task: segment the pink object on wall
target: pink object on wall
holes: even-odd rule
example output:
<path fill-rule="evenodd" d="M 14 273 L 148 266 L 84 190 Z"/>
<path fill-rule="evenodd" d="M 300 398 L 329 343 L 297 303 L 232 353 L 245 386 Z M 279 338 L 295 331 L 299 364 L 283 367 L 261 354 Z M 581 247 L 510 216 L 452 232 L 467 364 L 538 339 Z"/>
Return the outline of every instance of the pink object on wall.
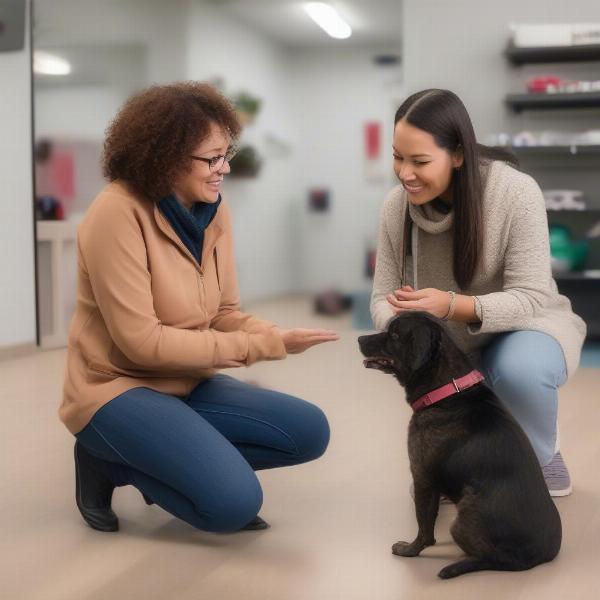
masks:
<path fill-rule="evenodd" d="M 36 194 L 37 198 L 45 198 L 46 205 L 52 199 L 60 205 L 63 216 L 67 216 L 71 206 L 76 196 L 75 178 L 76 174 L 76 153 L 71 142 L 44 139 L 38 141 L 36 145 L 35 162 Z"/>
<path fill-rule="evenodd" d="M 381 124 L 378 122 L 367 122 L 364 127 L 365 137 L 365 148 L 366 158 L 370 160 L 376 160 L 379 158 L 381 149 Z"/>
<path fill-rule="evenodd" d="M 369 121 L 365 123 L 364 126 L 365 177 L 367 181 L 374 182 L 381 182 L 384 178 L 384 174 L 381 149 L 382 129 L 380 122 Z"/>
<path fill-rule="evenodd" d="M 73 198 L 75 194 L 74 183 L 74 161 L 72 153 L 64 152 L 57 152 L 53 158 L 52 165 L 54 185 L 58 197 L 65 203 Z"/>

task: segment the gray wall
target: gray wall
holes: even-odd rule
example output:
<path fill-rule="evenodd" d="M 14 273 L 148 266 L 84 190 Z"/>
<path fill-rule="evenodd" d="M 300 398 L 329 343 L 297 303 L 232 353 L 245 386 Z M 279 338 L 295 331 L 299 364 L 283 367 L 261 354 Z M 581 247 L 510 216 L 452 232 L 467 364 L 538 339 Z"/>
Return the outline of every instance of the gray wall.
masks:
<path fill-rule="evenodd" d="M 365 276 L 365 252 L 376 245 L 379 209 L 387 192 L 396 182 L 392 168 L 391 149 L 394 112 L 404 93 L 401 84 L 402 73 L 399 66 L 377 67 L 372 58 L 379 54 L 398 53 L 399 49 L 387 46 L 381 47 L 318 49 L 297 52 L 290 64 L 290 86 L 293 93 L 292 105 L 299 132 L 296 154 L 295 203 L 294 225 L 299 289 L 315 292 L 334 287 L 348 293 L 371 289 L 371 280 Z M 378 177 L 368 178 L 363 139 L 363 126 L 370 121 L 381 123 L 381 156 L 378 166 Z M 330 193 L 331 209 L 326 213 L 309 212 L 307 196 L 310 188 L 327 188 Z"/>
<path fill-rule="evenodd" d="M 478 139 L 485 143 L 491 134 L 501 132 L 516 133 L 523 130 L 539 131 L 544 130 L 579 132 L 600 128 L 600 110 L 592 109 L 578 110 L 526 111 L 517 116 L 504 106 L 504 98 L 507 93 L 525 93 L 525 80 L 538 75 L 554 75 L 575 79 L 600 79 L 600 62 L 527 65 L 515 68 L 502 56 L 510 36 L 509 24 L 579 23 L 600 22 L 600 2 L 596 0 L 573 0 L 569 2 L 550 2 L 546 0 L 510 0 L 482 2 L 478 0 L 404 0 L 403 54 L 406 92 L 410 93 L 429 87 L 441 87 L 453 90 L 462 98 L 472 118 Z M 521 167 L 533 174 L 543 188 L 558 188 L 583 189 L 589 204 L 600 207 L 600 166 L 597 159 L 579 160 L 525 161 Z"/>
<path fill-rule="evenodd" d="M 508 0 L 483 2 L 476 0 L 404 0 L 403 50 L 405 87 L 408 93 L 428 87 L 445 87 L 453 90 L 462 98 L 470 112 L 479 138 L 483 139 L 491 133 L 501 131 L 516 132 L 526 128 L 571 129 L 578 131 L 600 126 L 600 111 L 589 111 L 576 115 L 560 111 L 524 113 L 523 117 L 516 116 L 503 106 L 503 98 L 508 92 L 520 93 L 525 91 L 524 82 L 532 76 L 550 74 L 578 79 L 600 79 L 600 62 L 546 65 L 511 66 L 502 55 L 510 36 L 509 24 L 526 24 L 600 22 L 600 3 L 596 0 L 576 0 L 553 3 L 546 0 Z"/>

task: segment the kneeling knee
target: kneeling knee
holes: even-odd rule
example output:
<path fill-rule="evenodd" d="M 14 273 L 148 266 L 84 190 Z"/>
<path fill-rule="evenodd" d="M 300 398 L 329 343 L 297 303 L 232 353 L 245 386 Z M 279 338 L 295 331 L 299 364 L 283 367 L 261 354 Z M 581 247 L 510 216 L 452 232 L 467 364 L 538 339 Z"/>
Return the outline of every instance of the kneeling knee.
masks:
<path fill-rule="evenodd" d="M 499 381 L 504 386 L 521 390 L 526 389 L 533 389 L 555 385 L 555 377 L 548 365 L 538 361 L 529 361 L 527 363 L 513 359 L 509 359 L 497 364 L 493 370 L 493 375 L 495 379 L 494 384 Z"/>
<path fill-rule="evenodd" d="M 330 428 L 327 418 L 321 409 L 312 404 L 311 409 L 304 422 L 302 439 L 296 439 L 299 455 L 303 461 L 309 461 L 314 460 L 322 456 L 325 452 L 328 446 L 330 439 Z"/>
<path fill-rule="evenodd" d="M 225 494 L 215 495 L 213 507 L 206 511 L 206 516 L 199 525 L 199 528 L 205 531 L 224 533 L 237 531 L 241 529 L 256 517 L 262 505 L 263 498 L 261 489 L 257 482 L 257 486 L 248 486 L 229 491 Z"/>

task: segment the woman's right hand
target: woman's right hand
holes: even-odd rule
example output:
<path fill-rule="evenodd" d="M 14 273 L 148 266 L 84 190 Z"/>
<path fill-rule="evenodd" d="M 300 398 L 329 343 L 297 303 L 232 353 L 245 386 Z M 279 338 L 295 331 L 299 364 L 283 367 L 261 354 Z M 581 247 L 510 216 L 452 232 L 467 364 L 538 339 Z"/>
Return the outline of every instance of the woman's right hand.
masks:
<path fill-rule="evenodd" d="M 277 328 L 277 331 L 281 337 L 288 354 L 297 354 L 303 352 L 312 346 L 326 342 L 335 341 L 339 339 L 339 335 L 334 330 L 320 329 L 309 329 L 301 328 L 287 329 Z"/>

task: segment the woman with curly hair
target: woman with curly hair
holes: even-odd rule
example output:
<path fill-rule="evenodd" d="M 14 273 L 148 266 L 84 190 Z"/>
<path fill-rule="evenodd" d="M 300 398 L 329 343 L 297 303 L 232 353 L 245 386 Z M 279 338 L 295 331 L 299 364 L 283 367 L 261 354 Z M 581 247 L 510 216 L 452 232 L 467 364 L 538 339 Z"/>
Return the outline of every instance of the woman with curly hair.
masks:
<path fill-rule="evenodd" d="M 148 88 L 128 100 L 108 129 L 104 147 L 103 168 L 109 183 L 94 200 L 78 230 L 78 289 L 75 313 L 70 328 L 61 420 L 75 436 L 76 503 L 85 521 L 96 530 L 117 531 L 119 522 L 110 505 L 115 486 L 133 485 L 141 491 L 147 503 L 154 503 L 200 530 L 221 532 L 268 527 L 258 515 L 263 493 L 254 471 L 312 461 L 324 453 L 330 436 L 326 417 L 318 407 L 292 396 L 251 386 L 217 372 L 223 368 L 239 367 L 263 360 L 276 360 L 338 337 L 332 330 L 284 329 L 241 312 L 235 268 L 230 212 L 220 193 L 240 129 L 234 109 L 220 93 L 207 84 L 189 82 Z"/>

